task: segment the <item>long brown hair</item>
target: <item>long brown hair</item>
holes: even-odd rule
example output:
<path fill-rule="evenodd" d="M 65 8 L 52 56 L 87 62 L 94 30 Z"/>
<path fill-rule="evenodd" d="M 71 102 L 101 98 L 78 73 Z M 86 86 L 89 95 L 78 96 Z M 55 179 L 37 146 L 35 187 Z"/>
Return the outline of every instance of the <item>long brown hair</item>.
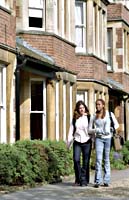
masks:
<path fill-rule="evenodd" d="M 79 118 L 81 116 L 79 112 L 79 109 L 80 105 L 83 105 L 85 109 L 85 111 L 87 114 L 88 116 L 89 112 L 89 109 L 88 108 L 82 100 L 79 100 L 76 104 L 74 111 L 73 117 L 75 120 Z"/>
<path fill-rule="evenodd" d="M 81 104 L 82 105 L 85 107 L 85 113 L 87 113 L 88 122 L 88 124 L 90 120 L 90 116 L 89 109 L 88 108 L 82 100 L 79 100 L 76 104 L 74 111 L 72 123 L 74 128 L 73 132 L 73 136 L 76 130 L 76 128 L 75 124 L 77 119 L 81 116 L 79 112 L 79 108 Z"/>
<path fill-rule="evenodd" d="M 101 116 L 102 120 L 105 116 L 106 115 L 105 102 L 103 99 L 97 99 L 96 101 L 96 105 L 98 101 L 100 101 L 104 107 L 103 106 L 103 111 Z M 100 116 L 98 111 L 96 111 L 96 118 L 100 118 L 98 117 Z"/>

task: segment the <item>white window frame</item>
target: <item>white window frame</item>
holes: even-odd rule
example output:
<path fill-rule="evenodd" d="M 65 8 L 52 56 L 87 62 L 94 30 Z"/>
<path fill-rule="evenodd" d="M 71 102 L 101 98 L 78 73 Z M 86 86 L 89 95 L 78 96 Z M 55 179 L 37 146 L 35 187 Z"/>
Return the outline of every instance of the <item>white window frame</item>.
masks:
<path fill-rule="evenodd" d="M 88 91 L 80 90 L 78 90 L 76 96 L 76 102 L 80 100 L 85 101 L 83 102 L 87 105 L 85 106 L 88 106 Z"/>
<path fill-rule="evenodd" d="M 1 89 L 0 107 L 0 143 L 6 143 L 7 141 L 7 137 L 6 133 L 7 135 L 6 124 L 6 68 L 5 66 L 0 64 L 1 74 L 1 86 L 0 91 Z"/>
<path fill-rule="evenodd" d="M 108 61 L 108 55 L 110 50 L 111 60 L 111 64 L 110 66 L 108 62 L 107 66 L 107 70 L 109 71 L 112 71 L 113 69 L 113 41 L 112 43 L 113 39 L 113 29 L 112 28 L 108 28 L 107 31 L 107 63 Z M 108 41 L 109 35 L 108 34 L 110 31 L 110 35 L 111 39 L 110 37 L 111 44 L 109 45 Z"/>
<path fill-rule="evenodd" d="M 80 47 L 78 46 L 76 40 L 75 42 L 77 46 L 76 48 L 76 52 L 86 52 L 86 2 L 79 0 L 81 1 L 75 1 L 75 15 L 77 11 L 76 12 L 76 8 L 77 4 L 81 4 L 80 5 L 82 4 L 82 23 L 81 24 L 77 24 L 76 19 L 75 22 L 75 36 L 76 34 L 76 29 L 78 28 L 82 28 L 82 39 L 81 37 L 82 41 L 82 46 Z"/>
<path fill-rule="evenodd" d="M 44 141 L 47 137 L 46 132 L 47 132 L 46 123 L 46 80 L 44 79 L 37 79 L 33 78 L 31 79 L 30 80 L 30 93 L 31 91 L 31 82 L 33 81 L 37 82 L 40 81 L 41 82 L 42 80 L 43 86 L 43 111 L 32 111 L 31 108 L 31 102 L 30 105 L 30 114 L 35 113 L 42 113 L 42 122 L 43 126 L 41 127 L 43 127 L 42 132 L 42 138 Z"/>
<path fill-rule="evenodd" d="M 38 6 L 37 1 L 35 1 L 29 0 L 28 7 L 28 26 L 29 30 L 45 30 L 45 0 L 39 0 L 37 0 L 41 2 L 42 1 L 43 1 L 43 4 L 39 5 Z M 42 27 L 30 27 L 29 24 L 29 16 L 30 18 L 29 11 L 32 10 L 30 11 L 34 10 L 35 11 L 32 13 L 31 11 L 31 18 L 33 14 L 34 13 L 36 14 L 36 12 L 38 16 L 39 15 L 38 11 L 42 12 Z M 34 15 L 35 18 L 37 16 L 35 15 Z"/>

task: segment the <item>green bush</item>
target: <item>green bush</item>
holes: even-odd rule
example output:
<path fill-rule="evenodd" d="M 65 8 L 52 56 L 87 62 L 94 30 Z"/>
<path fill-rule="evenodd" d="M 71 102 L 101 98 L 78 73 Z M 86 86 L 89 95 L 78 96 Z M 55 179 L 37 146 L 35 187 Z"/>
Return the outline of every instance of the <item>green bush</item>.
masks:
<path fill-rule="evenodd" d="M 43 145 L 41 141 L 37 140 L 29 141 L 31 140 L 25 140 L 23 141 L 19 141 L 15 143 L 15 147 L 16 146 L 18 150 L 25 152 L 26 156 L 27 156 L 27 160 L 29 164 L 31 167 L 31 173 L 32 181 L 37 182 L 42 182 L 46 180 L 48 176 L 48 159 L 47 150 Z"/>
<path fill-rule="evenodd" d="M 27 161 L 26 155 L 22 152 L 18 151 L 18 149 L 14 146 L 2 144 L 0 144 L 0 184 L 18 185 L 20 184 L 27 183 L 32 181 L 31 179 L 30 166 L 28 162 Z"/>
<path fill-rule="evenodd" d="M 49 173 L 48 180 L 50 182 L 55 182 L 60 181 L 60 177 L 62 176 L 71 174 L 73 172 L 73 168 L 72 151 L 67 150 L 65 142 L 61 141 L 60 142 L 56 141 L 52 141 L 46 140 L 48 141 L 43 141 L 43 144 L 46 146 L 50 146 L 48 147 L 52 150 L 48 153 L 49 159 L 49 164 L 48 175 Z"/>
<path fill-rule="evenodd" d="M 71 174 L 73 170 L 72 151 L 68 151 L 64 142 L 51 141 L 45 140 L 47 141 L 34 140 L 32 141 L 28 140 L 24 140 L 22 141 L 18 141 L 14 144 L 10 145 L 6 144 L 0 144 L 0 184 L 15 185 L 21 185 L 26 184 L 33 185 L 37 182 L 46 182 L 50 183 L 60 181 L 62 176 Z"/>
<path fill-rule="evenodd" d="M 122 150 L 121 151 L 123 155 L 123 160 L 126 166 L 127 165 L 129 164 L 129 139 L 128 142 L 127 140 L 123 146 Z"/>

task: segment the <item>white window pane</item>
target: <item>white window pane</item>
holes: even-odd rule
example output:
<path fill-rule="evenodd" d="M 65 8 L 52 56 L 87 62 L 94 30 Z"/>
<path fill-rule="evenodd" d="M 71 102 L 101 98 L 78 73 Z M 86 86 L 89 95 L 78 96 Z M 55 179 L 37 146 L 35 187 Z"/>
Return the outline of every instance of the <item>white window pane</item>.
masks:
<path fill-rule="evenodd" d="M 77 101 L 81 100 L 84 101 L 85 101 L 85 97 L 84 93 L 77 93 L 76 100 Z"/>
<path fill-rule="evenodd" d="M 42 10 L 30 9 L 29 10 L 29 17 L 33 17 L 42 18 Z"/>
<path fill-rule="evenodd" d="M 83 47 L 83 29 L 81 28 L 76 28 L 76 45 L 79 47 Z"/>
<path fill-rule="evenodd" d="M 112 44 L 111 40 L 112 42 L 112 37 L 111 30 L 108 30 L 107 33 L 107 46 L 110 47 L 111 47 L 111 42 Z"/>
<path fill-rule="evenodd" d="M 110 65 L 111 67 L 112 63 L 112 57 L 111 50 L 108 50 L 108 65 Z"/>
<path fill-rule="evenodd" d="M 83 24 L 83 3 L 79 4 L 81 3 L 76 3 L 76 8 L 75 17 L 75 21 L 77 25 L 79 25 Z"/>
<path fill-rule="evenodd" d="M 43 8 L 43 0 L 29 0 L 29 7 L 39 8 Z"/>
<path fill-rule="evenodd" d="M 0 0 L 0 4 L 1 6 L 5 6 L 5 0 Z"/>

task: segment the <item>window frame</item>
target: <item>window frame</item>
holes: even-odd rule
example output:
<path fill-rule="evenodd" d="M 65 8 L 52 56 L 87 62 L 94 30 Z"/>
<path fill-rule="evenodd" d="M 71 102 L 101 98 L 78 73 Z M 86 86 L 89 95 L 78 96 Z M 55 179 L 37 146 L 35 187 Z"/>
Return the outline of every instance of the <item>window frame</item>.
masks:
<path fill-rule="evenodd" d="M 75 13 L 76 15 L 76 10 L 77 4 L 80 5 L 78 4 L 82 4 L 82 11 L 83 11 L 82 15 L 82 19 L 81 19 L 83 23 L 81 24 L 77 24 L 76 22 L 76 18 L 75 21 L 75 42 L 77 46 L 76 47 L 76 52 L 86 52 L 86 6 L 87 6 L 86 2 L 82 0 L 83 1 L 79 0 L 81 1 L 76 0 L 75 3 Z M 82 39 L 81 37 L 82 41 L 82 45 L 80 48 L 77 44 L 76 39 L 76 29 L 78 28 L 83 28 L 81 29 L 82 31 Z"/>
<path fill-rule="evenodd" d="M 31 30 L 45 30 L 45 0 L 42 0 L 43 2 L 42 6 L 44 7 L 37 6 L 33 6 L 29 5 L 30 1 L 29 3 L 30 0 L 28 0 L 28 29 Z M 30 15 L 29 14 L 29 10 L 34 10 L 39 11 L 37 10 L 42 11 L 42 19 L 41 17 L 42 21 L 42 27 L 39 27 L 29 26 L 29 19 Z"/>
<path fill-rule="evenodd" d="M 113 29 L 111 28 L 107 28 L 107 62 L 108 62 L 107 66 L 107 70 L 109 71 L 113 71 Z M 108 45 L 108 35 L 109 31 L 111 33 L 110 37 L 112 37 L 110 39 L 111 43 L 112 44 Z M 108 61 L 109 61 L 108 57 L 109 53 L 110 50 L 111 64 L 111 66 Z"/>

